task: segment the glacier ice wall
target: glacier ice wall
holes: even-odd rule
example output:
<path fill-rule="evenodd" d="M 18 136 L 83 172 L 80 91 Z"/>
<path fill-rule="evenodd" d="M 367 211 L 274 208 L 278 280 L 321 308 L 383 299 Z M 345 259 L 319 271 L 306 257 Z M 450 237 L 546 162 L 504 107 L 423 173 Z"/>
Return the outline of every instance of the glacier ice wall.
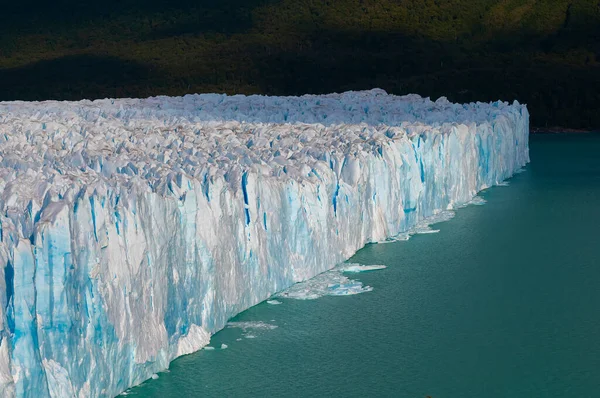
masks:
<path fill-rule="evenodd" d="M 88 397 L 113 396 L 161 371 L 176 357 L 198 350 L 234 315 L 284 289 L 334 267 L 369 242 L 380 241 L 406 230 L 436 212 L 468 202 L 478 191 L 504 180 L 528 162 L 528 113 L 525 105 L 503 103 L 452 104 L 443 98 L 434 102 L 414 95 L 399 97 L 374 90 L 321 96 L 283 97 L 207 95 L 71 102 L 0 102 L 0 396 L 39 397 Z"/>

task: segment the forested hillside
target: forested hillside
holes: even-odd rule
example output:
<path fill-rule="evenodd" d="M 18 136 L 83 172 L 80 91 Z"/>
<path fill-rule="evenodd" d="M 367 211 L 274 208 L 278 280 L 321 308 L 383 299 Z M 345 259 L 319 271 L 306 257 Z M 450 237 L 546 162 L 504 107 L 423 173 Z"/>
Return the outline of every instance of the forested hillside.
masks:
<path fill-rule="evenodd" d="M 600 0 L 213 0 L 179 1 L 157 0 L 110 0 L 88 4 L 74 0 L 24 0 L 3 6 L 0 22 L 0 100 L 75 99 L 113 97 L 138 97 L 206 92 L 285 94 L 321 93 L 379 87 L 397 95 L 412 92 L 435 98 L 443 95 L 454 101 L 518 100 L 528 104 L 534 127 L 561 126 L 575 128 L 600 128 Z"/>

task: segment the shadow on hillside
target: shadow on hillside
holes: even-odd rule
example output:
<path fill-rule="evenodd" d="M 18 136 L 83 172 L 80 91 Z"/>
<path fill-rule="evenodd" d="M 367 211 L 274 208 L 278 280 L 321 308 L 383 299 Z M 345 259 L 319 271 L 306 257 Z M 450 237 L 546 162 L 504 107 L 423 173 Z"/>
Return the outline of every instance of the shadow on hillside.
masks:
<path fill-rule="evenodd" d="M 247 0 L 243 1 L 237 0 L 224 0 L 219 2 L 209 2 L 205 5 L 200 2 L 193 8 L 187 9 L 187 15 L 164 26 L 154 27 L 151 33 L 144 38 L 150 40 L 166 38 L 176 36 L 217 33 L 229 35 L 243 33 L 249 31 L 254 25 L 252 14 L 253 10 L 262 6 L 278 2 L 281 0 Z"/>
<path fill-rule="evenodd" d="M 0 100 L 45 100 L 49 99 L 66 100 L 91 99 L 107 97 L 114 97 L 135 96 L 136 92 L 129 87 L 145 81 L 149 78 L 151 71 L 148 67 L 134 62 L 121 60 L 117 58 L 92 55 L 77 55 L 44 61 L 18 68 L 0 69 Z"/>
<path fill-rule="evenodd" d="M 7 33 L 48 32 L 64 34 L 65 30 L 75 27 L 84 29 L 96 22 L 110 22 L 117 19 L 131 20 L 138 30 L 141 24 L 153 25 L 152 34 L 146 39 L 153 39 L 186 34 L 211 33 L 221 33 L 230 34 L 243 32 L 252 27 L 251 11 L 258 7 L 275 3 L 282 0 L 105 0 L 101 2 L 84 2 L 77 0 L 61 0 L 48 2 L 44 0 L 25 0 L 17 2 L 10 2 L 3 6 L 3 11 L 0 15 L 0 22 Z M 163 25 L 153 26 L 157 20 Z"/>

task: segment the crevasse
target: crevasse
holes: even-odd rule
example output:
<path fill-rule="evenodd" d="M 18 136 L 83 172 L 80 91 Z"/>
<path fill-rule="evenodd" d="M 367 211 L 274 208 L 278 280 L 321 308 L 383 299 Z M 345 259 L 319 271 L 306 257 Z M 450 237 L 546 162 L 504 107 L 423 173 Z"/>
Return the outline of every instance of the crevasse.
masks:
<path fill-rule="evenodd" d="M 199 349 L 234 315 L 288 287 L 334 267 L 369 242 L 380 241 L 407 230 L 434 213 L 468 202 L 480 190 L 503 181 L 528 162 L 528 113 L 525 105 L 503 103 L 451 104 L 444 97 L 434 102 L 415 95 L 398 97 L 376 90 L 319 96 L 284 97 L 204 95 L 72 102 L 0 102 L 0 397 L 111 397 L 167 368 L 172 359 Z"/>

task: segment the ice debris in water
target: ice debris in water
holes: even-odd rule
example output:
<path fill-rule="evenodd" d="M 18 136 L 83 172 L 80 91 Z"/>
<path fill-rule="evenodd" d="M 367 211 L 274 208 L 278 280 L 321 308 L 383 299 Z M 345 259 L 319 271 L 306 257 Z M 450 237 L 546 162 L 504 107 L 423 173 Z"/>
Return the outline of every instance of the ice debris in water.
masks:
<path fill-rule="evenodd" d="M 267 300 L 267 304 L 274 305 L 278 305 L 283 304 L 279 301 L 274 299 L 272 300 Z"/>
<path fill-rule="evenodd" d="M 410 240 L 410 232 L 406 231 L 408 232 L 403 232 L 396 235 L 392 237 L 390 237 L 382 241 L 378 242 L 376 242 L 380 244 L 397 242 L 406 241 Z"/>
<path fill-rule="evenodd" d="M 158 374 L 154 374 L 150 377 L 154 380 L 155 380 L 159 378 L 159 375 Z"/>
<path fill-rule="evenodd" d="M 475 196 L 472 200 L 467 203 L 470 205 L 476 205 L 478 206 L 486 204 L 487 202 L 483 197 L 479 196 Z"/>
<path fill-rule="evenodd" d="M 228 348 L 228 345 L 223 343 L 222 345 L 221 343 L 221 349 L 223 350 Z"/>
<path fill-rule="evenodd" d="M 404 232 L 377 243 L 388 243 L 401 241 L 405 241 L 409 240 L 411 236 L 419 234 L 428 234 L 437 233 L 441 230 L 431 228 L 431 225 L 447 221 L 451 219 L 455 216 L 455 212 L 451 210 L 444 210 L 442 211 L 435 212 L 435 214 L 420 221 L 413 227 L 408 231 Z"/>
<path fill-rule="evenodd" d="M 467 207 L 472 205 L 479 206 L 485 205 L 488 202 L 482 197 L 478 195 L 474 197 L 469 201 L 458 206 L 457 205 L 457 209 L 459 209 Z"/>
<path fill-rule="evenodd" d="M 318 275 L 306 281 L 298 283 L 283 291 L 278 293 L 278 297 L 303 300 L 311 300 L 326 296 L 342 296 L 353 295 L 373 291 L 372 287 L 363 285 L 360 281 L 351 279 L 344 275 L 345 272 L 352 273 L 379 270 L 387 267 L 381 265 L 367 266 L 362 266 L 358 264 L 341 264 L 331 270 Z"/>
<path fill-rule="evenodd" d="M 243 333 L 242 336 L 247 339 L 252 339 L 256 338 L 258 334 L 264 333 L 265 331 L 274 330 L 279 326 L 260 321 L 239 321 L 237 322 L 228 322 L 226 326 L 228 328 L 234 328 L 241 329 Z"/>
<path fill-rule="evenodd" d="M 529 115 L 526 106 L 513 102 L 455 104 L 442 97 L 434 101 L 416 95 L 394 96 L 378 90 L 317 96 L 287 97 L 203 95 L 69 102 L 1 102 L 0 107 L 0 293 L 0 396 L 39 397 L 73 396 L 94 398 L 115 395 L 163 370 L 176 357 L 200 350 L 210 342 L 210 337 L 240 312 L 293 285 L 316 276 L 347 260 L 367 243 L 433 232 L 424 218 L 454 204 L 468 202 L 479 191 L 511 176 L 528 162 Z M 290 290 L 289 295 L 307 298 L 328 294 L 354 294 L 371 290 L 337 270 Z"/>
<path fill-rule="evenodd" d="M 253 330 L 272 330 L 277 328 L 279 326 L 259 321 L 240 321 L 238 322 L 228 322 L 227 325 L 228 328 L 238 328 L 244 331 Z"/>
<path fill-rule="evenodd" d="M 428 217 L 417 223 L 418 224 L 409 231 L 410 234 L 417 234 L 426 233 L 439 232 L 439 230 L 432 230 L 431 225 L 451 220 L 455 216 L 455 212 L 450 210 L 443 210 L 445 211 L 440 211 L 429 217 Z"/>
<path fill-rule="evenodd" d="M 350 264 L 344 264 L 338 267 L 338 268 L 341 272 L 352 273 L 366 272 L 370 271 L 379 270 L 387 268 L 385 265 L 370 265 Z"/>

